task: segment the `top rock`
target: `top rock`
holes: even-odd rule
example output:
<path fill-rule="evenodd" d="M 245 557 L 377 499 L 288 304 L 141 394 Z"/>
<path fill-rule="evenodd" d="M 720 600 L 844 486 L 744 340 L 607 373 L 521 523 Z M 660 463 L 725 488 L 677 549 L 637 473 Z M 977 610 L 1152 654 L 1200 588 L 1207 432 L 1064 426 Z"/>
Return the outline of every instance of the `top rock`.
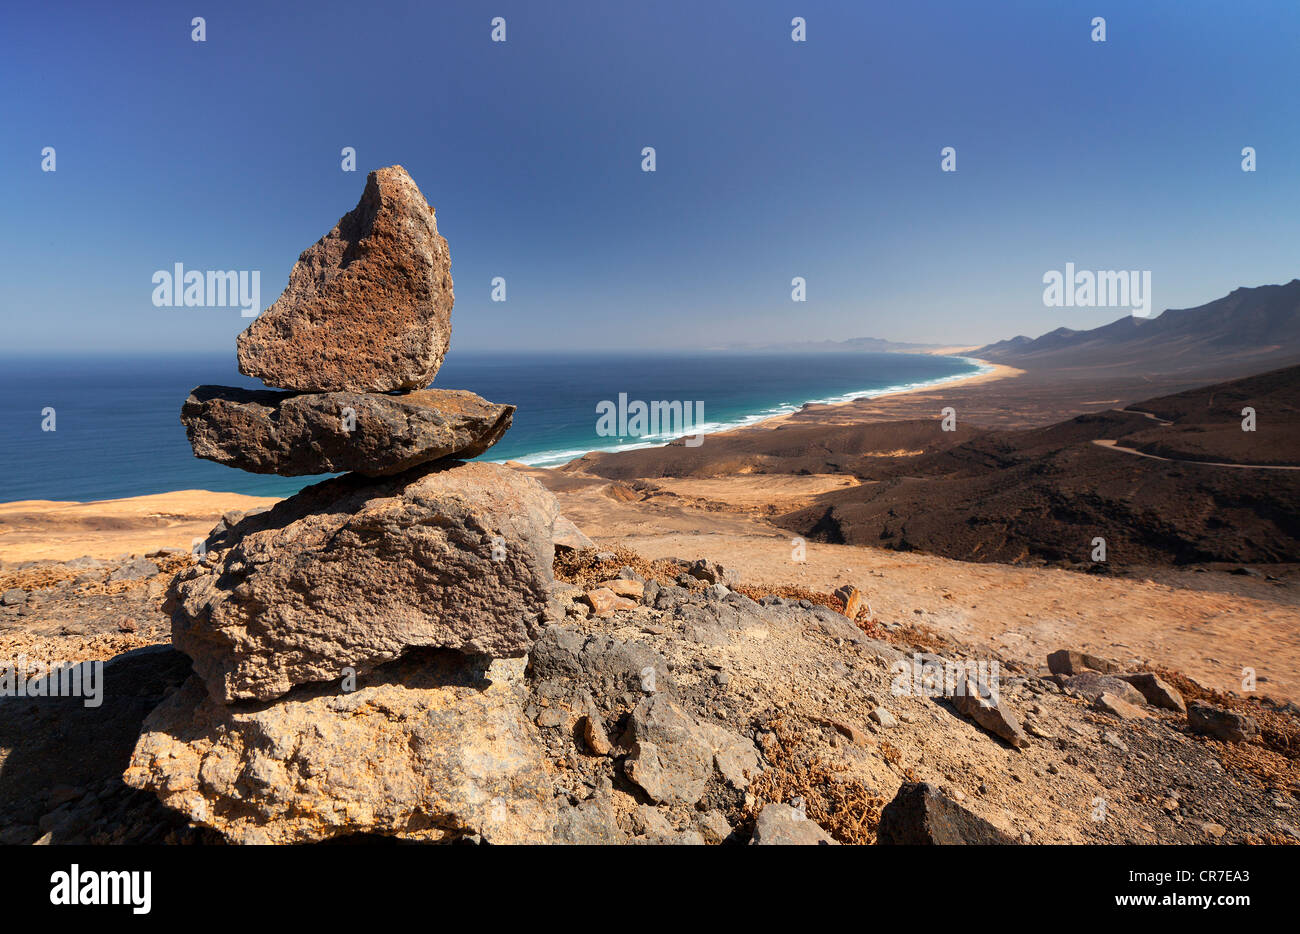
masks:
<path fill-rule="evenodd" d="M 237 338 L 239 371 L 274 387 L 307 392 L 349 391 L 380 392 L 423 388 L 431 384 L 449 346 L 453 297 L 448 244 L 438 232 L 433 211 L 404 167 L 391 166 L 370 173 L 360 203 L 327 234 L 298 257 L 283 295 Z"/>

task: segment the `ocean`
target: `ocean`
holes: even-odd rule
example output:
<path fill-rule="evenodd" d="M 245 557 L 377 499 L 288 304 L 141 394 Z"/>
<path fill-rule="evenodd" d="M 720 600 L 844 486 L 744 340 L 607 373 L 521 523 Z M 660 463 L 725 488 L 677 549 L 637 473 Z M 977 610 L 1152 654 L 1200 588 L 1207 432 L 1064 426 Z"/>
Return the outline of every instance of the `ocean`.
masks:
<path fill-rule="evenodd" d="M 680 353 L 480 353 L 452 351 L 439 372 L 435 387 L 470 389 L 489 400 L 517 404 L 513 427 L 482 459 L 552 467 L 592 450 L 621 450 L 666 443 L 681 432 L 625 437 L 598 433 L 598 405 L 630 404 L 663 400 L 702 405 L 704 433 L 733 428 L 792 411 L 807 402 L 836 402 L 948 380 L 980 371 L 982 365 L 968 358 L 886 353 Z M 0 501 L 37 499 L 90 501 L 188 489 L 200 489 L 268 496 L 286 496 L 319 478 L 254 475 L 193 457 L 178 416 L 189 390 L 203 383 L 266 388 L 237 373 L 231 352 L 204 355 L 0 357 Z"/>

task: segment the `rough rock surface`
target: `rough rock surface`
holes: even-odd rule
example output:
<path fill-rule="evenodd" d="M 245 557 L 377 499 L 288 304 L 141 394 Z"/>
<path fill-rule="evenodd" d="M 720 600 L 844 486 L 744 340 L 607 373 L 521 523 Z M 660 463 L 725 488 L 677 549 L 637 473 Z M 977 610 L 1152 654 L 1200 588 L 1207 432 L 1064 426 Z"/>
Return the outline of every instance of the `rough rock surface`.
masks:
<path fill-rule="evenodd" d="M 626 833 L 619 827 L 610 789 L 606 788 L 579 804 L 560 803 L 552 842 L 564 845 L 620 845 L 628 842 Z"/>
<path fill-rule="evenodd" d="M 1031 745 L 1017 751 L 950 713 L 948 699 L 921 691 L 897 694 L 898 663 L 921 655 L 954 665 L 988 649 L 955 642 L 915 642 L 904 621 L 870 626 L 891 644 L 872 638 L 831 609 L 806 600 L 765 594 L 756 602 L 733 592 L 720 600 L 702 582 L 691 590 L 668 583 L 678 576 L 634 565 L 646 580 L 646 602 L 601 619 L 574 598 L 547 604 L 547 627 L 531 648 L 521 712 L 554 788 L 554 842 L 635 843 L 748 842 L 767 806 L 793 804 L 840 843 L 875 843 L 881 811 L 905 781 L 927 780 L 946 798 L 1017 840 L 1034 844 L 1273 843 L 1299 840 L 1292 772 L 1278 772 L 1297 724 L 1295 706 L 1255 695 L 1241 699 L 1210 694 L 1191 681 L 1168 676 L 1191 702 L 1208 702 L 1253 720 L 1260 732 L 1248 748 L 1233 748 L 1193 731 L 1175 712 L 1148 708 L 1148 716 L 1130 721 L 1109 717 L 1059 689 L 1053 678 L 1003 669 L 998 698 L 1021 717 Z M 218 832 L 160 804 L 157 794 L 125 786 L 121 778 L 147 713 L 189 676 L 189 659 L 177 653 L 154 649 L 106 665 L 103 706 L 87 709 L 78 698 L 0 698 L 0 843 L 215 842 Z M 0 564 L 0 590 L 21 589 L 29 598 L 22 606 L 0 606 L 0 658 L 95 659 L 166 639 L 170 623 L 158 604 L 171 574 L 194 559 L 187 548 L 174 557 L 150 555 L 161 571 L 149 580 L 107 582 L 131 558 Z M 701 800 L 690 804 L 653 803 L 625 774 L 627 729 L 637 705 L 650 696 L 665 695 L 692 723 L 714 725 L 757 746 L 761 770 L 743 790 L 730 784 L 715 765 Z M 559 564 L 569 594 L 623 577 L 630 558 L 623 551 L 580 575 Z M 315 691 L 342 701 L 341 685 L 301 687 L 273 703 L 296 704 Z M 898 724 L 885 730 L 866 715 L 886 705 Z M 243 703 L 225 708 L 230 716 L 253 713 L 264 723 L 263 705 Z M 451 840 L 482 839 L 473 817 Z M 1123 810 L 1097 820 L 1098 798 Z M 264 804 L 267 796 L 245 781 L 239 791 Z M 392 720 L 367 720 L 385 737 Z M 128 635 L 119 624 L 127 615 L 139 625 Z M 242 516 L 233 513 L 222 524 L 234 528 Z"/>
<path fill-rule="evenodd" d="M 1124 720 L 1142 719 L 1148 715 L 1145 709 L 1115 696 L 1107 692 L 1103 692 L 1094 703 L 1095 708 L 1101 711 Z"/>
<path fill-rule="evenodd" d="M 588 592 L 585 596 L 587 602 L 596 616 L 608 617 L 618 610 L 629 609 L 633 608 L 637 605 L 636 601 L 620 596 L 607 588 L 601 587 Z"/>
<path fill-rule="evenodd" d="M 1048 655 L 1047 660 L 1050 671 L 1054 674 L 1067 675 L 1077 675 L 1086 671 L 1094 671 L 1106 674 L 1112 673 L 1117 670 L 1116 666 L 1108 660 L 1086 653 L 1073 650 L 1061 649 Z"/>
<path fill-rule="evenodd" d="M 858 588 L 850 584 L 846 584 L 835 590 L 834 595 L 840 598 L 844 603 L 843 614 L 850 619 L 855 619 L 862 608 L 867 605 L 866 600 Z"/>
<path fill-rule="evenodd" d="M 404 167 L 390 166 L 370 173 L 360 202 L 329 233 L 299 256 L 282 296 L 238 336 L 237 347 L 239 370 L 273 387 L 312 392 L 341 390 L 380 392 L 428 387 L 441 364 L 450 342 L 450 316 L 454 300 L 447 243 L 437 230 L 434 212 Z"/>
<path fill-rule="evenodd" d="M 759 771 L 758 752 L 752 741 L 713 724 L 702 723 L 685 713 L 665 695 L 656 694 L 641 701 L 632 713 L 627 744 L 631 751 L 624 765 L 625 772 L 653 801 L 690 805 L 700 800 L 715 771 L 732 787 L 743 789 Z"/>
<path fill-rule="evenodd" d="M 425 467 L 388 479 L 365 479 L 352 474 L 313 485 L 263 513 L 245 517 L 219 538 L 209 540 L 206 560 L 178 575 L 169 593 L 175 646 L 193 658 L 195 670 L 219 700 L 268 699 L 284 693 L 296 684 L 339 679 L 347 666 L 363 673 L 415 646 L 442 647 L 499 657 L 524 655 L 531 641 L 530 628 L 546 608 L 552 580 L 554 497 L 534 480 L 500 465 L 451 461 Z"/>
<path fill-rule="evenodd" d="M 1180 692 L 1153 673 L 1143 672 L 1144 673 L 1122 674 L 1116 677 L 1130 684 L 1140 692 L 1149 704 L 1156 707 L 1172 710 L 1182 713 L 1186 712 L 1186 704 Z"/>
<path fill-rule="evenodd" d="M 556 550 L 580 551 L 587 548 L 595 549 L 595 544 L 570 520 L 561 514 L 557 519 L 555 525 L 553 539 Z"/>
<path fill-rule="evenodd" d="M 446 457 L 472 458 L 484 452 L 499 440 L 510 426 L 515 406 L 490 403 L 470 391 L 429 389 L 400 395 L 346 392 L 297 394 L 200 385 L 190 394 L 180 414 L 196 456 L 251 472 L 294 476 L 351 471 L 371 476 L 391 475 Z"/>
<path fill-rule="evenodd" d="M 1085 671 L 1063 679 L 1061 686 L 1065 689 L 1094 702 L 1105 692 L 1128 703 L 1139 707 L 1145 705 L 1146 700 L 1142 693 L 1131 684 L 1117 677 L 1106 675 L 1100 675 L 1092 671 Z"/>
<path fill-rule="evenodd" d="M 739 582 L 739 576 L 735 570 L 725 568 L 716 562 L 705 559 L 699 559 L 688 566 L 685 573 L 697 579 L 713 584 L 722 584 L 729 587 L 734 586 Z"/>
<path fill-rule="evenodd" d="M 905 783 L 882 811 L 878 833 L 878 843 L 886 845 L 985 845 L 1014 843 L 1013 839 L 987 821 L 953 801 L 930 783 Z"/>
<path fill-rule="evenodd" d="M 272 704 L 225 706 L 208 696 L 200 679 L 192 678 L 148 716 L 124 777 L 129 786 L 155 791 L 165 804 L 236 843 L 299 843 L 357 834 L 387 835 L 434 842 L 476 837 L 491 843 L 550 842 L 556 817 L 552 787 L 537 738 L 520 714 L 520 664 L 497 663 L 487 670 L 476 669 L 452 651 L 421 651 L 374 672 L 348 694 L 331 685 L 303 688 Z"/>
<path fill-rule="evenodd" d="M 982 696 L 978 686 L 974 681 L 967 679 L 952 698 L 953 707 L 964 716 L 969 718 L 982 727 L 1017 748 L 1028 746 L 1029 742 L 1016 717 L 995 698 Z"/>
<path fill-rule="evenodd" d="M 1259 734 L 1259 727 L 1255 720 L 1250 716 L 1202 702 L 1194 702 L 1187 707 L 1187 722 L 1193 732 L 1212 736 L 1226 742 L 1239 743 L 1249 742 Z"/>
<path fill-rule="evenodd" d="M 764 807 L 756 820 L 753 834 L 750 840 L 750 845 L 839 845 L 820 826 L 790 806 L 772 802 Z"/>

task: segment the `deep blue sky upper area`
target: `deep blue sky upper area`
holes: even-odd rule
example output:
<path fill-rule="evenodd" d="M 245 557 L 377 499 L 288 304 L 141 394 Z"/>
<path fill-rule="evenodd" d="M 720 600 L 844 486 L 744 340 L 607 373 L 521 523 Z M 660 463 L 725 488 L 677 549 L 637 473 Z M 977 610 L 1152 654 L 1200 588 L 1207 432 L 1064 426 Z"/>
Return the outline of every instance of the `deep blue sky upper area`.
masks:
<path fill-rule="evenodd" d="M 10 350 L 199 350 L 228 347 L 247 322 L 235 309 L 154 308 L 152 273 L 173 268 L 261 270 L 263 308 L 280 293 L 294 259 L 357 203 L 368 169 L 401 162 L 431 201 L 451 250 L 456 291 L 453 348 L 698 348 L 733 342 L 876 337 L 974 344 L 1059 327 L 1091 327 L 1121 316 L 1115 309 L 1044 308 L 1042 274 L 1071 262 L 1081 269 L 1151 269 L 1155 310 L 1196 305 L 1241 286 L 1287 281 L 1300 274 L 1300 4 L 1287 0 L 1212 3 L 1187 0 L 1008 2 L 599 2 L 9 3 L 0 14 L 0 154 L 3 347 Z M 942 147 L 957 147 L 958 172 L 940 172 Z M 790 302 L 791 277 L 806 277 L 808 302 Z M 342 147 L 356 147 L 358 173 L 340 171 Z M 490 302 L 492 277 L 506 277 L 508 302 Z M 1259 171 L 1241 172 L 1242 147 L 1256 147 Z M 1090 41 L 1094 15 L 1107 17 L 1107 42 Z M 507 42 L 491 42 L 492 17 L 506 17 Z M 792 17 L 806 18 L 807 43 L 791 42 Z M 656 147 L 657 172 L 641 172 L 642 147 Z M 190 19 L 205 16 L 206 42 L 192 42 Z M 41 150 L 56 148 L 57 172 L 41 172 Z"/>

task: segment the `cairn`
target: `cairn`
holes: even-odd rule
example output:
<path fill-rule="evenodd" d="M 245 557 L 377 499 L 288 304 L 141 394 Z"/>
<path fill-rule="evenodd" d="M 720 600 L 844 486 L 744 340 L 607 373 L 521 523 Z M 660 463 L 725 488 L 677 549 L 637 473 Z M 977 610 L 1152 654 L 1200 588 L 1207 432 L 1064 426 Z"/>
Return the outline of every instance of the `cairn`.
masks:
<path fill-rule="evenodd" d="M 439 840 L 468 835 L 499 843 L 549 839 L 555 808 L 537 740 L 519 711 L 519 674 L 550 599 L 556 502 L 538 482 L 503 466 L 462 461 L 487 451 L 509 429 L 514 409 L 462 390 L 428 389 L 448 350 L 453 297 L 448 248 L 427 202 L 405 169 L 395 166 L 371 172 L 358 206 L 297 260 L 282 296 L 237 338 L 239 368 L 280 392 L 200 385 L 186 400 L 181 416 L 195 455 L 249 471 L 295 476 L 348 471 L 310 487 L 266 510 L 214 528 L 198 561 L 175 577 L 168 594 L 174 645 L 192 659 L 194 675 L 148 717 L 125 775 L 128 785 L 155 790 L 164 803 L 235 842 L 300 842 L 361 833 Z"/>

